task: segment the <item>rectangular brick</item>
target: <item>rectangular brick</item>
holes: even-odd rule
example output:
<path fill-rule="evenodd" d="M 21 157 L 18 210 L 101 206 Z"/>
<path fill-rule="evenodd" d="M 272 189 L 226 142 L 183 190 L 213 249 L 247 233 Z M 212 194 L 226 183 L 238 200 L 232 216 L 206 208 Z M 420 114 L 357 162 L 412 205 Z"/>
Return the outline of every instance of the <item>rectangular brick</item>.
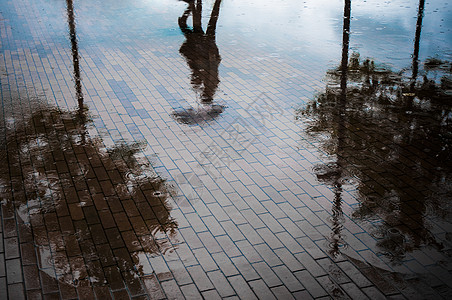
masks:
<path fill-rule="evenodd" d="M 174 277 L 174 278 L 179 286 L 185 285 L 187 284 L 194 283 L 185 267 L 180 260 L 173 260 L 171 261 L 167 261 L 168 266 Z"/>
<path fill-rule="evenodd" d="M 279 278 L 283 283 L 286 288 L 291 292 L 294 292 L 299 291 L 304 289 L 304 286 L 297 279 L 289 269 L 285 266 L 279 266 L 272 268 L 272 269 Z"/>
<path fill-rule="evenodd" d="M 183 295 L 175 280 L 170 280 L 168 281 L 162 282 L 161 285 L 166 294 L 166 295 L 168 298 L 169 299 L 182 299 L 183 297 Z"/>
<path fill-rule="evenodd" d="M 259 254 L 267 264 L 271 267 L 282 264 L 282 262 L 279 258 L 267 244 L 263 243 L 264 244 L 255 245 L 254 247 Z"/>
<path fill-rule="evenodd" d="M 25 284 L 25 289 L 27 290 L 36 289 L 40 289 L 41 287 L 37 265 L 29 265 L 23 267 L 23 273 Z"/>
<path fill-rule="evenodd" d="M 314 277 L 306 270 L 302 270 L 294 273 L 296 277 L 304 286 L 314 298 L 322 297 L 328 295 L 326 291 L 324 289 Z"/>
<path fill-rule="evenodd" d="M 254 245 L 257 244 L 263 243 L 264 241 L 262 238 L 253 227 L 249 224 L 245 224 L 237 226 L 240 231 L 244 236 L 247 240 L 249 242 Z"/>
<path fill-rule="evenodd" d="M 166 297 L 162 288 L 155 275 L 150 275 L 142 277 L 142 278 L 146 291 L 149 295 L 151 295 L 156 299 L 165 299 Z"/>
<path fill-rule="evenodd" d="M 197 288 L 195 284 L 189 284 L 187 285 L 181 286 L 180 288 L 186 300 L 187 299 L 201 299 L 202 297 Z"/>
<path fill-rule="evenodd" d="M 262 259 L 260 256 L 251 244 L 246 240 L 242 241 L 236 242 L 236 245 L 244 256 L 245 256 L 247 260 L 251 263 L 262 261 Z"/>
<path fill-rule="evenodd" d="M 259 299 L 276 299 L 272 292 L 261 278 L 260 280 L 255 280 L 248 282 L 252 290 L 258 298 Z"/>
<path fill-rule="evenodd" d="M 211 216 L 206 216 L 208 217 L 203 217 L 202 219 L 204 223 L 207 227 L 211 233 L 212 235 L 216 236 L 225 234 L 225 232 L 215 217 Z"/>
<path fill-rule="evenodd" d="M 18 283 L 23 282 L 22 277 L 23 276 L 22 271 L 20 258 L 14 258 L 16 259 L 12 259 L 6 260 L 5 265 L 6 269 L 6 273 L 8 280 L 8 284 Z"/>
<path fill-rule="evenodd" d="M 13 237 L 9 238 L 5 238 L 4 240 L 5 258 L 6 259 L 16 258 L 20 256 L 19 246 L 19 242 L 17 237 Z"/>
<path fill-rule="evenodd" d="M 216 237 L 217 242 L 218 242 L 223 250 L 229 257 L 233 257 L 241 255 L 241 253 L 234 243 L 230 238 L 230 237 L 226 235 L 224 235 Z"/>
<path fill-rule="evenodd" d="M 282 284 L 281 280 L 278 277 L 272 270 L 265 262 L 261 262 L 259 263 L 255 263 L 253 264 L 253 268 L 257 271 L 260 276 L 269 287 L 273 287 Z"/>
<path fill-rule="evenodd" d="M 240 299 L 257 299 L 256 295 L 254 294 L 252 290 L 242 276 L 238 275 L 237 276 L 233 276 L 228 278 L 228 280 L 236 292 L 237 294 Z"/>
<path fill-rule="evenodd" d="M 210 254 L 222 251 L 222 249 L 218 243 L 213 235 L 209 232 L 202 232 L 198 234 L 198 236 L 201 240 L 204 246 L 208 251 Z"/>
<path fill-rule="evenodd" d="M 202 267 L 206 272 L 215 270 L 219 269 L 212 257 L 205 248 L 201 248 L 199 249 L 193 250 L 193 253 L 198 261 Z"/>
<path fill-rule="evenodd" d="M 205 271 L 200 267 L 202 266 L 191 266 L 193 267 L 188 267 L 187 269 L 194 281 L 194 282 L 200 291 L 205 291 L 214 288 L 214 286 L 206 275 Z"/>
<path fill-rule="evenodd" d="M 278 248 L 283 247 L 283 245 L 276 235 L 267 228 L 262 228 L 257 230 L 258 233 L 262 238 L 267 243 L 270 248 L 274 249 Z"/>
<path fill-rule="evenodd" d="M 235 292 L 224 275 L 221 271 L 217 270 L 218 271 L 208 272 L 207 275 L 213 284 L 220 295 L 220 296 L 224 298 L 224 297 L 231 296 L 235 294 Z"/>
<path fill-rule="evenodd" d="M 221 252 L 220 253 L 216 253 L 212 255 L 212 257 L 217 265 L 218 265 L 220 269 L 225 275 L 226 276 L 230 276 L 239 274 L 239 272 L 230 259 L 225 253 Z"/>

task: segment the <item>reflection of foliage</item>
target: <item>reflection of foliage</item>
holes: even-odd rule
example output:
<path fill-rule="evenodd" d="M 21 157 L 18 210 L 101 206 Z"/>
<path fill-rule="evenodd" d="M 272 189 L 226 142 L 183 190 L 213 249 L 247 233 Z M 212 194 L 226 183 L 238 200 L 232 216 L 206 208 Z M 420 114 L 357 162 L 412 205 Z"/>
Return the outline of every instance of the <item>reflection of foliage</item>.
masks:
<path fill-rule="evenodd" d="M 349 61 L 348 86 L 345 91 L 333 83 L 340 83 L 341 69 L 332 70 L 327 73 L 333 84 L 320 94 L 303 109 L 298 111 L 297 118 L 306 120 L 308 134 L 322 140 L 322 147 L 329 154 L 335 156 L 341 162 L 326 174 L 334 178 L 326 181 L 343 180 L 352 174 L 360 179 L 358 189 L 363 198 L 362 205 L 354 213 L 354 217 L 367 218 L 382 218 L 385 222 L 380 226 L 382 240 L 377 244 L 395 259 L 400 259 L 406 251 L 411 251 L 423 245 L 431 245 L 437 248 L 443 247 L 435 240 L 426 223 L 425 214 L 430 213 L 446 222 L 452 217 L 449 203 L 452 199 L 451 174 L 452 164 L 452 105 L 450 93 L 450 74 L 443 74 L 440 83 L 427 77 L 427 72 L 419 83 L 404 77 L 402 73 L 394 73 L 387 68 L 378 66 L 371 60 L 361 61 L 358 54 L 353 54 Z M 429 60 L 425 63 L 432 69 L 451 64 L 446 62 Z M 390 230 L 398 230 L 403 238 L 394 234 L 386 234 Z M 325 182 L 325 170 L 318 175 L 320 180 Z M 399 242 L 392 243 L 396 236 Z M 319 171 L 326 169 L 318 166 Z M 404 246 L 401 252 L 400 243 Z"/>
<path fill-rule="evenodd" d="M 80 264 L 80 270 L 73 266 L 72 274 L 67 264 L 66 247 L 74 237 L 86 247 L 81 247 L 81 256 L 89 258 L 106 259 L 99 256 L 94 244 L 88 247 L 87 243 L 101 239 L 103 235 L 93 229 L 95 227 L 117 232 L 118 238 L 124 240 L 129 257 L 119 257 L 115 259 L 126 282 L 130 283 L 135 276 L 143 275 L 142 267 L 139 263 L 145 257 L 164 253 L 173 247 L 167 238 L 174 236 L 177 223 L 170 216 L 171 209 L 167 202 L 170 191 L 167 187 L 165 181 L 154 172 L 149 164 L 137 159 L 137 155 L 144 145 L 140 143 L 127 144 L 123 141 L 108 151 L 104 147 L 100 138 L 91 138 L 88 133 L 89 119 L 83 110 L 74 113 L 52 108 L 45 107 L 37 109 L 22 121 L 10 121 L 14 125 L 6 129 L 6 146 L 0 149 L 0 181 L 0 189 L 4 192 L 12 189 L 11 193 L 2 195 L 10 205 L 14 205 L 20 219 L 33 230 L 34 243 L 38 249 L 46 249 L 47 245 L 58 245 L 41 254 L 41 258 L 49 259 L 65 282 L 77 285 L 80 280 L 89 280 L 93 284 L 105 284 L 98 277 L 102 277 L 102 269 L 87 270 L 91 274 L 89 279 L 76 275 L 86 273 L 85 264 Z M 55 215 L 70 216 L 74 225 L 66 224 L 67 230 L 63 232 L 64 244 L 52 239 L 48 231 L 60 229 L 34 230 L 46 226 L 48 219 Z M 124 224 L 130 222 L 128 218 L 134 218 L 136 223 L 141 225 L 124 231 Z M 109 251 L 118 251 L 106 241 Z M 103 216 L 107 215 L 117 216 L 109 219 Z M 135 261 L 136 265 L 127 265 L 131 261 Z"/>
<path fill-rule="evenodd" d="M 136 171 L 141 172 L 140 167 L 137 160 L 135 156 L 138 152 L 142 150 L 143 146 L 145 146 L 145 142 L 139 142 L 128 144 L 122 141 L 115 144 L 115 146 L 111 149 L 107 150 L 108 154 L 111 158 L 111 159 L 115 161 L 119 161 L 123 160 L 125 164 L 129 167 L 131 171 Z"/>
<path fill-rule="evenodd" d="M 427 71 L 431 70 L 440 69 L 446 71 L 451 71 L 452 65 L 450 62 L 439 59 L 434 57 L 429 57 L 424 63 L 424 69 Z"/>

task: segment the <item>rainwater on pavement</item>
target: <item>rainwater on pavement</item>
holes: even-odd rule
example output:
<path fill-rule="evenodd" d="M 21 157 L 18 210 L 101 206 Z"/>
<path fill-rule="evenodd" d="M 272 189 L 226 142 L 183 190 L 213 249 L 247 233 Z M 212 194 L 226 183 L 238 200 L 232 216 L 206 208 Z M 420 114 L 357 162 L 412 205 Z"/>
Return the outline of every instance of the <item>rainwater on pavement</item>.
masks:
<path fill-rule="evenodd" d="M 0 299 L 427 299 L 452 299 L 452 5 L 449 1 L 261 0 L 1 0 L 0 5 L 0 76 L 1 96 L 0 129 Z"/>

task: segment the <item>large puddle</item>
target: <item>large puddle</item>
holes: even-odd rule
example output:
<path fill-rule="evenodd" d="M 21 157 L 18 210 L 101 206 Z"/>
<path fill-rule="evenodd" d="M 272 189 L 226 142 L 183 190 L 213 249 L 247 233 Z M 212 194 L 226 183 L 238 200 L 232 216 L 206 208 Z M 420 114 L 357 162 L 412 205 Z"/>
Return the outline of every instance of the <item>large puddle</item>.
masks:
<path fill-rule="evenodd" d="M 2 107 L 0 114 L 0 185 L 6 267 L 19 258 L 24 278 L 17 279 L 7 271 L 10 299 L 18 291 L 10 286 L 23 281 L 27 297 L 42 293 L 67 298 L 91 298 L 149 296 L 157 298 L 210 297 L 213 291 L 221 296 L 261 297 L 261 282 L 278 298 L 286 291 L 298 298 L 303 291 L 314 297 L 354 298 L 399 295 L 415 298 L 447 298 L 451 295 L 452 95 L 452 9 L 447 1 L 295 1 L 169 0 L 81 1 L 19 0 L 0 3 L 0 76 Z"/>

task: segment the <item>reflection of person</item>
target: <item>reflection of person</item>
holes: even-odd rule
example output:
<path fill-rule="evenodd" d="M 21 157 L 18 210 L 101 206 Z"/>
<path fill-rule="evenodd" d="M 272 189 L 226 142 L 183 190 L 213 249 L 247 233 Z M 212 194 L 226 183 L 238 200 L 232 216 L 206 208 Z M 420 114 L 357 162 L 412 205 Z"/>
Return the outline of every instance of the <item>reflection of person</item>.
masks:
<path fill-rule="evenodd" d="M 216 44 L 215 37 L 216 26 L 218 18 L 221 0 L 216 0 L 213 7 L 206 32 L 202 28 L 201 20 L 202 14 L 202 0 L 187 0 L 189 7 L 179 19 L 179 26 L 186 39 L 180 48 L 180 52 L 185 58 L 192 71 L 191 82 L 195 90 L 199 91 L 201 96 L 201 102 L 204 104 L 210 104 L 213 100 L 214 95 L 220 81 L 218 75 L 218 69 L 221 59 L 218 48 Z M 192 28 L 187 27 L 187 20 L 191 13 L 194 27 Z"/>

